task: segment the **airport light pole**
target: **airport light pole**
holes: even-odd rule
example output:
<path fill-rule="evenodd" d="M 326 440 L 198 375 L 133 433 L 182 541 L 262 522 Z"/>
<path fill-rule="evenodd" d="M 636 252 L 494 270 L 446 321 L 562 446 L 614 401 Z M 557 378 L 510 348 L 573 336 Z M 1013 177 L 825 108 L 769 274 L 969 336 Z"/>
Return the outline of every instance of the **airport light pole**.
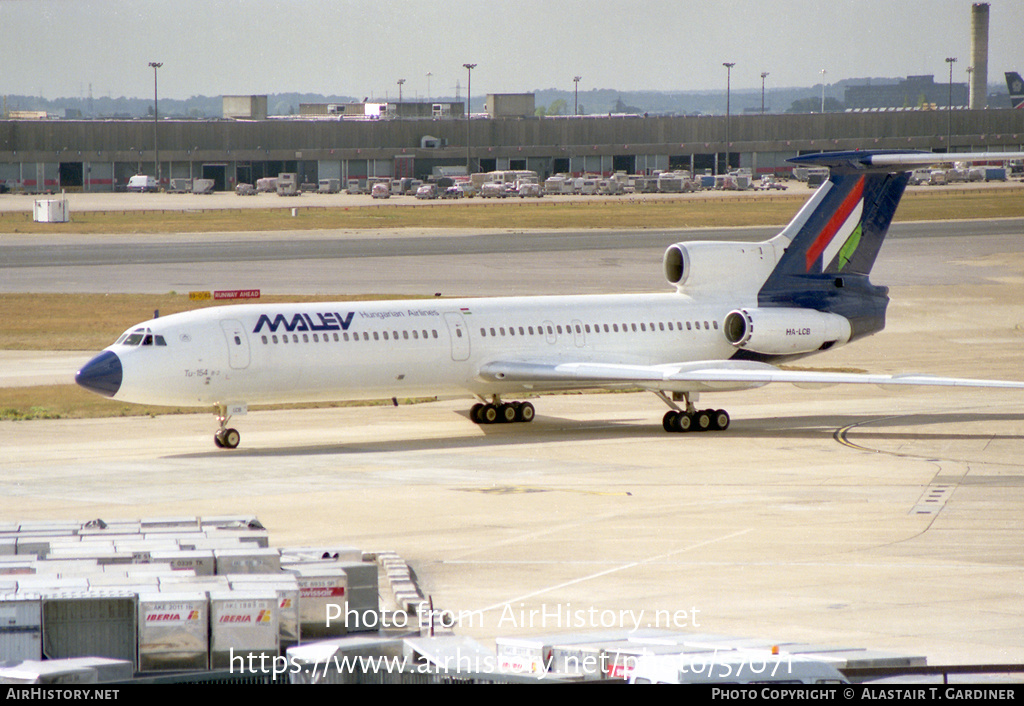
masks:
<path fill-rule="evenodd" d="M 164 64 L 161 62 L 149 62 L 149 66 L 153 68 L 154 74 L 154 153 L 156 169 L 157 189 L 161 189 L 161 169 L 159 157 L 158 140 L 158 94 L 157 71 Z"/>
<path fill-rule="evenodd" d="M 402 103 L 402 86 L 407 80 L 403 78 L 396 81 L 399 89 L 398 112 L 402 109 L 400 107 Z M 396 117 L 398 117 L 396 110 Z"/>
<path fill-rule="evenodd" d="M 474 63 L 466 63 L 462 65 L 467 69 L 468 75 L 466 109 L 466 160 L 467 176 L 471 175 L 471 131 L 470 120 L 471 112 L 470 108 L 471 104 L 471 80 L 472 70 L 478 65 Z"/>
<path fill-rule="evenodd" d="M 574 91 L 574 116 L 579 116 L 578 105 L 578 84 L 582 77 L 577 75 L 578 76 L 574 76 L 574 82 L 575 86 Z"/>
<path fill-rule="evenodd" d="M 761 104 L 761 114 L 764 115 L 765 111 L 765 82 L 766 78 L 769 74 L 769 72 L 762 72 L 760 75 L 762 79 Z"/>
<path fill-rule="evenodd" d="M 824 69 L 821 69 L 820 72 L 822 76 L 821 101 L 821 113 L 824 114 L 825 110 L 825 74 L 828 72 Z"/>
<path fill-rule="evenodd" d="M 731 108 L 730 104 L 731 96 L 731 69 L 735 66 L 735 62 L 724 62 L 723 65 L 727 70 L 727 95 L 726 118 L 726 138 L 725 142 L 726 154 L 726 173 L 728 173 L 730 164 L 730 116 Z"/>
<path fill-rule="evenodd" d="M 951 141 L 952 100 L 952 82 L 953 64 L 958 60 L 954 57 L 946 57 L 945 60 L 949 66 L 948 100 L 947 111 L 947 138 L 946 149 L 947 153 L 952 152 Z"/>

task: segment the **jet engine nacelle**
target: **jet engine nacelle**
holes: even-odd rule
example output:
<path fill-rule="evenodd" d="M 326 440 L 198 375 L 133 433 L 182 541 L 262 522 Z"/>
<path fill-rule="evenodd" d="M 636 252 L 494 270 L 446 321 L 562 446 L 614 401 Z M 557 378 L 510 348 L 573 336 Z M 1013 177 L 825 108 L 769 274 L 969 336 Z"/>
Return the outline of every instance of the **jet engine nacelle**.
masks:
<path fill-rule="evenodd" d="M 851 337 L 851 324 L 844 316 L 808 309 L 788 308 L 751 308 L 735 310 L 729 313 L 724 320 L 724 333 L 728 341 L 737 348 L 766 355 L 785 355 L 807 353 L 845 344 Z"/>
<path fill-rule="evenodd" d="M 674 244 L 666 250 L 663 260 L 666 279 L 681 291 L 704 290 L 727 291 L 735 293 L 739 289 L 750 289 L 756 292 L 777 264 L 775 247 L 771 241 L 757 243 L 743 242 L 718 242 L 696 241 Z"/>

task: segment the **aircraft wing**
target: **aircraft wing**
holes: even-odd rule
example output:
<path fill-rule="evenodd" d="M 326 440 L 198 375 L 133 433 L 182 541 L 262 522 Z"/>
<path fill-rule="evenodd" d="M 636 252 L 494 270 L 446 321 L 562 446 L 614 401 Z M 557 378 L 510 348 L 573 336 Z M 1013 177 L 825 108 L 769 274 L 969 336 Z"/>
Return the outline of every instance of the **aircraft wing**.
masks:
<path fill-rule="evenodd" d="M 648 366 L 590 362 L 494 361 L 483 365 L 478 374 L 486 381 L 518 383 L 525 387 L 538 389 L 633 386 L 651 390 L 683 392 L 707 392 L 752 389 L 776 382 L 787 382 L 798 386 L 814 388 L 840 384 L 865 384 L 909 386 L 980 387 L 995 388 L 1024 389 L 1024 381 L 1009 381 L 955 378 L 916 374 L 901 374 L 895 375 L 787 370 L 763 363 L 727 360 L 694 362 Z"/>

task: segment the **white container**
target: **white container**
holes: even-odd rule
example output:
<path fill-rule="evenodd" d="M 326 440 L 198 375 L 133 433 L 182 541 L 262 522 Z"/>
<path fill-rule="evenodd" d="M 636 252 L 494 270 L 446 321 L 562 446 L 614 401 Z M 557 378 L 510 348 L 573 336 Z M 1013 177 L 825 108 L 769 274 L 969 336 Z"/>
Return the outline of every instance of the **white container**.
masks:
<path fill-rule="evenodd" d="M 62 198 L 58 200 L 36 200 L 34 203 L 33 220 L 36 222 L 49 222 L 64 223 L 70 221 L 68 202 Z"/>

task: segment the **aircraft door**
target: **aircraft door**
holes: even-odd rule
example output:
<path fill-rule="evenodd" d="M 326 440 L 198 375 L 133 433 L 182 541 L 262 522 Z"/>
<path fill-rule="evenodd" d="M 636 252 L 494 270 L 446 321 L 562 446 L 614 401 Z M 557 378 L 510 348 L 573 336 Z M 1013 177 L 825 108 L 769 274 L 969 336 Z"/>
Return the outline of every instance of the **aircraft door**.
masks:
<path fill-rule="evenodd" d="M 582 322 L 578 320 L 573 320 L 572 324 L 574 331 L 574 341 L 576 346 L 581 348 L 585 346 L 585 339 L 584 326 Z"/>
<path fill-rule="evenodd" d="M 457 361 L 467 360 L 470 354 L 470 346 L 469 331 L 462 314 L 458 312 L 448 312 L 443 315 L 447 326 L 451 342 L 451 352 L 452 360 Z"/>
<path fill-rule="evenodd" d="M 545 320 L 542 324 L 545 335 L 545 339 L 548 344 L 555 344 L 557 341 L 557 336 L 555 332 L 555 324 L 549 320 Z"/>
<path fill-rule="evenodd" d="M 248 340 L 245 329 L 239 321 L 231 320 L 222 320 L 220 324 L 225 336 L 228 349 L 229 364 L 232 369 L 246 369 L 250 362 L 250 352 Z"/>

